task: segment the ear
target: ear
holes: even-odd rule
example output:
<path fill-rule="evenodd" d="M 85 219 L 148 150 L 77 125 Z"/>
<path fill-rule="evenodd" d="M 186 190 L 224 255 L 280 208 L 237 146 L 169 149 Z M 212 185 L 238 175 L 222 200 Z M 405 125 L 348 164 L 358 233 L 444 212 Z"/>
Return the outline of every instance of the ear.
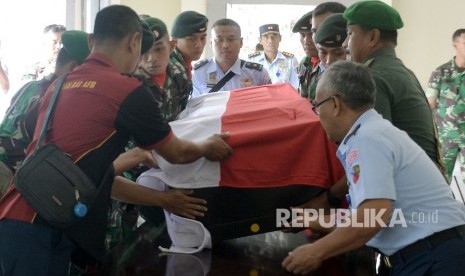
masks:
<path fill-rule="evenodd" d="M 93 33 L 90 33 L 87 38 L 87 43 L 90 50 L 92 51 L 92 50 L 94 43 L 94 38 L 95 40 Z"/>
<path fill-rule="evenodd" d="M 138 51 L 140 55 L 141 49 L 141 34 L 140 32 L 136 32 L 129 37 L 128 46 L 128 50 L 132 53 L 134 53 Z"/>
<path fill-rule="evenodd" d="M 380 41 L 380 30 L 378 29 L 372 29 L 370 30 L 369 39 L 369 46 L 373 47 L 379 43 Z"/>
<path fill-rule="evenodd" d="M 173 52 L 176 44 L 176 42 L 173 38 L 173 40 L 169 41 L 169 48 L 170 54 Z"/>
<path fill-rule="evenodd" d="M 241 36 L 240 43 L 240 48 L 242 48 L 243 44 L 243 39 Z"/>
<path fill-rule="evenodd" d="M 79 65 L 80 64 L 76 61 L 73 60 L 71 61 L 66 64 L 64 70 L 65 68 L 65 72 L 71 72 L 73 70 L 75 70 L 73 69 Z"/>
<path fill-rule="evenodd" d="M 342 112 L 342 111 L 344 107 L 340 98 L 336 96 L 333 97 L 333 102 L 334 108 L 332 112 L 333 116 L 336 117 L 341 116 Z"/>

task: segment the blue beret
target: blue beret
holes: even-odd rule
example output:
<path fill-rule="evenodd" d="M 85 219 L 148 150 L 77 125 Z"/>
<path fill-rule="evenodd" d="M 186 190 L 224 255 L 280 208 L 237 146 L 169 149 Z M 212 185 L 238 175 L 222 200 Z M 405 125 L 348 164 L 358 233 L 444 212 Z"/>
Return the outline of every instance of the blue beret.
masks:
<path fill-rule="evenodd" d="M 398 12 L 393 8 L 383 2 L 379 1 L 361 1 L 353 4 L 347 8 L 343 15 L 346 20 L 348 25 L 360 25 L 360 26 L 368 29 L 395 30 L 399 29 L 403 27 L 403 23 L 401 18 Z"/>
<path fill-rule="evenodd" d="M 179 14 L 174 20 L 171 32 L 171 36 L 177 38 L 183 38 L 192 34 L 197 33 L 206 32 L 207 28 L 208 21 L 207 17 L 197 12 L 193 11 L 186 11 Z"/>

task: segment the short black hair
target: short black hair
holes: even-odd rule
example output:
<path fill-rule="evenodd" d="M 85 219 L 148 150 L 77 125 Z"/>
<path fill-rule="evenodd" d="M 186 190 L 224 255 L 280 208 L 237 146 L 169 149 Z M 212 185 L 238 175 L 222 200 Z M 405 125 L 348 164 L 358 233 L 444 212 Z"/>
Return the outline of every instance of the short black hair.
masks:
<path fill-rule="evenodd" d="M 138 15 L 135 11 L 128 7 L 123 5 L 111 5 L 99 11 L 96 16 L 93 34 L 96 41 L 108 39 L 118 41 L 122 39 L 128 35 L 138 32 L 142 35 L 142 28 L 141 21 Z"/>
<path fill-rule="evenodd" d="M 462 29 L 458 29 L 453 33 L 452 40 L 454 43 L 456 39 L 461 36 L 462 33 L 465 33 L 465 29 L 461 28 Z"/>
<path fill-rule="evenodd" d="M 216 21 L 215 21 L 212 27 L 212 29 L 216 27 L 217 26 L 234 26 L 238 28 L 239 30 L 239 34 L 241 34 L 241 28 L 239 24 L 235 21 L 231 19 L 225 18 L 221 19 L 220 19 Z"/>
<path fill-rule="evenodd" d="M 346 11 L 346 6 L 343 5 L 343 4 L 336 2 L 325 2 L 316 6 L 314 10 L 312 16 L 315 17 L 329 12 L 334 13 L 344 13 L 345 9 Z"/>

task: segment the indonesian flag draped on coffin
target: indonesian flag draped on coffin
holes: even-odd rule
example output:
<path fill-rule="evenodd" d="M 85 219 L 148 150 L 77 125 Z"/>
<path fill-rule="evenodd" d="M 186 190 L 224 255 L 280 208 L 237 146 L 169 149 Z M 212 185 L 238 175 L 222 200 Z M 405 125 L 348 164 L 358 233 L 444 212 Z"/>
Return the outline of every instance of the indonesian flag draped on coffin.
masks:
<path fill-rule="evenodd" d="M 207 94 L 190 100 L 180 119 L 170 123 L 174 133 L 179 137 L 199 142 L 215 133 L 230 132 L 230 138 L 226 141 L 234 150 L 232 157 L 223 162 L 212 162 L 202 158 L 191 164 L 179 165 L 170 164 L 155 152 L 155 156 L 161 170 L 153 169 L 145 173 L 158 178 L 170 186 L 180 188 L 196 188 L 220 186 L 257 188 L 262 187 L 275 187 L 296 184 L 309 185 L 326 188 L 336 182 L 343 174 L 343 170 L 335 155 L 336 149 L 335 145 L 327 139 L 318 117 L 314 114 L 308 101 L 304 99 L 288 84 L 278 84 Z"/>

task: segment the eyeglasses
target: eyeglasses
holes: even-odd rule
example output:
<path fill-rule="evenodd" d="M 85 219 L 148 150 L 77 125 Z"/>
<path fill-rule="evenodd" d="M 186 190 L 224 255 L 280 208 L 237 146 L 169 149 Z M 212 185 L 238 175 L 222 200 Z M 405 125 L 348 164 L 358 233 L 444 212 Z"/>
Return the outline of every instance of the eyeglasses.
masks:
<path fill-rule="evenodd" d="M 317 103 L 314 101 L 312 101 L 312 108 L 313 112 L 317 115 L 319 115 L 319 110 L 321 105 L 330 100 L 333 99 L 334 96 L 338 96 L 336 95 L 332 95 L 318 103 Z"/>

